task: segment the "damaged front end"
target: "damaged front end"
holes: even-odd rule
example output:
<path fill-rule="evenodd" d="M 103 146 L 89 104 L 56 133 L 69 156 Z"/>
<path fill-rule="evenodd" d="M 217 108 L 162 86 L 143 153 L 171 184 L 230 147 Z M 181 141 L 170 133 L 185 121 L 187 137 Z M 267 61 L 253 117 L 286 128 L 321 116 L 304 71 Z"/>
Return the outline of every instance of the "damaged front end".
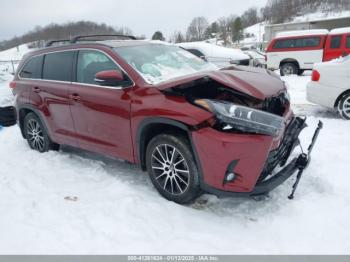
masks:
<path fill-rule="evenodd" d="M 290 107 L 290 99 L 283 83 L 280 80 L 280 87 L 273 96 L 261 97 L 254 96 L 246 92 L 242 92 L 243 88 L 237 90 L 209 77 L 205 77 L 164 91 L 168 95 L 182 96 L 190 103 L 212 113 L 213 118 L 207 125 L 202 125 L 193 135 L 194 144 L 197 148 L 198 160 L 203 166 L 201 172 L 203 174 L 202 189 L 207 192 L 222 196 L 233 196 L 237 197 L 256 196 L 266 194 L 289 178 L 297 171 L 302 172 L 309 161 L 309 155 L 302 154 L 288 161 L 294 149 L 299 143 L 300 132 L 306 127 L 306 118 L 294 117 Z M 315 132 L 317 138 L 321 126 Z M 213 159 L 217 159 L 214 164 Z M 314 144 L 316 139 L 311 143 Z"/>

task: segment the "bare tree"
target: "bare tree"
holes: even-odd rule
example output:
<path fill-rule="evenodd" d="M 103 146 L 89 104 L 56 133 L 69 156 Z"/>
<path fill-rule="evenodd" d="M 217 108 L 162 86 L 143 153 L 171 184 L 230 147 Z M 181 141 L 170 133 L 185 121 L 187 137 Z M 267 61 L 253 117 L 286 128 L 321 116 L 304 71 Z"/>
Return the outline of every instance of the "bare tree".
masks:
<path fill-rule="evenodd" d="M 179 31 L 175 31 L 170 38 L 170 42 L 175 43 L 181 43 L 186 42 L 186 39 L 183 33 Z"/>
<path fill-rule="evenodd" d="M 191 22 L 187 30 L 186 36 L 188 41 L 200 41 L 205 39 L 205 34 L 207 27 L 208 29 L 209 24 L 208 20 L 204 17 L 195 17 Z"/>
<path fill-rule="evenodd" d="M 258 12 L 257 8 L 253 7 L 251 8 L 250 8 L 246 11 L 245 11 L 241 17 L 242 21 L 242 26 L 244 27 L 248 27 L 252 25 L 259 23 Z"/>

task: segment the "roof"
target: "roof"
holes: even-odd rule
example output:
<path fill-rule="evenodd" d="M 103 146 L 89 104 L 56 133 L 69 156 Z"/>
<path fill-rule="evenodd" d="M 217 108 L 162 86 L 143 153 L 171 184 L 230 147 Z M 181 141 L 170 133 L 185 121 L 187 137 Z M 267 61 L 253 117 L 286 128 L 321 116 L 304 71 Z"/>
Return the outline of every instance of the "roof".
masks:
<path fill-rule="evenodd" d="M 330 33 L 331 35 L 338 34 L 350 33 L 350 27 L 346 27 L 342 28 L 339 28 L 331 30 Z"/>
<path fill-rule="evenodd" d="M 311 30 L 305 30 L 293 31 L 289 31 L 277 33 L 276 38 L 291 37 L 298 36 L 302 36 L 319 35 L 326 35 L 330 32 L 328 30 L 324 29 L 315 29 Z"/>

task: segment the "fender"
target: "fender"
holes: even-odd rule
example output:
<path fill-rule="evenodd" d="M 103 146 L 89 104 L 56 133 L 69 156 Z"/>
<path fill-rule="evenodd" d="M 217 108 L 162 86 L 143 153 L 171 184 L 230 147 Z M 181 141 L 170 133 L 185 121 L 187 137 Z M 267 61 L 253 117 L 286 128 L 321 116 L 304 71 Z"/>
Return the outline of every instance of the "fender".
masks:
<path fill-rule="evenodd" d="M 178 121 L 166 118 L 156 117 L 154 118 L 148 118 L 142 121 L 139 125 L 136 136 L 137 156 L 138 161 L 141 167 L 143 168 L 142 164 L 143 158 L 142 152 L 144 152 L 145 146 L 142 142 L 142 139 L 144 139 L 144 132 L 143 132 L 148 125 L 155 124 L 165 124 L 167 125 L 176 127 L 181 129 L 186 132 L 190 143 L 191 149 L 193 153 L 195 162 L 196 162 L 198 170 L 199 176 L 200 186 L 202 187 L 204 185 L 204 181 L 203 176 L 202 167 L 197 150 L 192 138 L 192 132 L 191 127 L 190 127 L 183 123 Z"/>
<path fill-rule="evenodd" d="M 38 116 L 40 120 L 43 124 L 46 132 L 49 136 L 49 137 L 52 142 L 52 136 L 49 129 L 48 130 L 47 125 L 48 127 L 46 119 L 41 111 L 32 105 L 30 104 L 24 104 L 18 107 L 17 108 L 17 119 L 23 138 L 25 138 L 25 136 L 23 132 L 23 127 L 21 121 L 22 120 L 20 114 L 21 110 L 25 109 L 29 110 L 33 112 Z"/>

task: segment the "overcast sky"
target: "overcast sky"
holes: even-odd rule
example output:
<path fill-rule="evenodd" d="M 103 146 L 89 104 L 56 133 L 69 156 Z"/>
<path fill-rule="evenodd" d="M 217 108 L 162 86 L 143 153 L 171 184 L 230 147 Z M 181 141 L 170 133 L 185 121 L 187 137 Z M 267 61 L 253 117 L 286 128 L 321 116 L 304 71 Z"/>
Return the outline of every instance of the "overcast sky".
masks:
<path fill-rule="evenodd" d="M 16 35 L 20 35 L 32 29 L 37 25 L 44 26 L 53 22 L 58 23 L 82 20 L 89 20 L 100 23 L 103 22 L 112 26 L 125 26 L 130 28 L 135 35 L 145 35 L 149 37 L 157 30 L 162 31 L 168 38 L 174 31 L 179 29 L 185 31 L 192 18 L 196 16 L 206 16 L 210 23 L 221 17 L 233 14 L 241 15 L 248 8 L 252 6 L 263 7 L 267 0 L 155 0 L 57 0 L 53 1 L 45 0 L 10 0 L 6 1 L 1 1 L 0 32 L 0 40 L 9 39 Z"/>

